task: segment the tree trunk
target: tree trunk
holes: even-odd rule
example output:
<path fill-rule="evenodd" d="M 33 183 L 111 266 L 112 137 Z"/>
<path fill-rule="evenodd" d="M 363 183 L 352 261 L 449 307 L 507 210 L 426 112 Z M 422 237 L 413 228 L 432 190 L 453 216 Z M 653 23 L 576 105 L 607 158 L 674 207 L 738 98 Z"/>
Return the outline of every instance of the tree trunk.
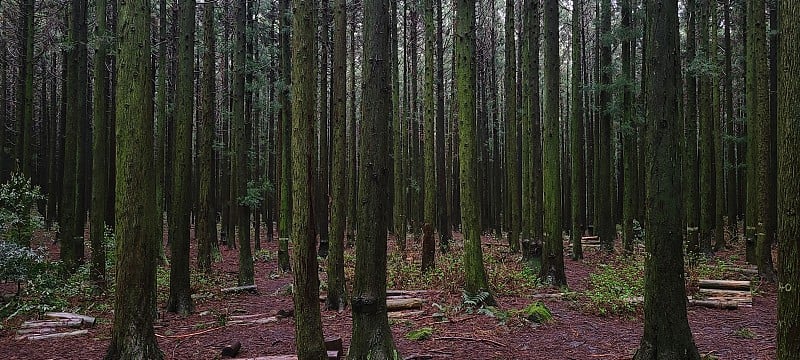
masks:
<path fill-rule="evenodd" d="M 727 224 L 733 238 L 738 232 L 737 216 L 739 211 L 737 177 L 737 167 L 736 146 L 734 126 L 736 116 L 733 105 L 733 85 L 732 78 L 734 77 L 732 64 L 733 50 L 731 39 L 731 23 L 730 14 L 731 0 L 727 0 L 725 4 L 723 13 L 725 25 L 724 31 L 725 63 L 725 71 L 724 86 L 725 90 L 726 138 L 726 155 L 724 166 L 726 175 Z M 722 250 L 718 246 L 716 250 Z"/>
<path fill-rule="evenodd" d="M 120 4 L 120 32 L 118 36 L 117 86 L 118 102 L 116 108 L 116 116 L 118 120 L 116 157 L 117 161 L 116 206 L 116 216 L 117 262 L 114 322 L 111 332 L 111 340 L 105 359 L 161 359 L 163 355 L 158 348 L 153 326 L 156 309 L 156 273 L 158 246 L 161 236 L 159 215 L 151 210 L 156 208 L 154 193 L 155 186 L 153 177 L 141 175 L 153 173 L 153 159 L 142 154 L 153 154 L 153 107 L 152 70 L 150 58 L 150 5 L 148 0 L 130 0 Z"/>
<path fill-rule="evenodd" d="M 559 152 L 560 145 L 559 118 L 559 93 L 560 63 L 558 47 L 559 36 L 558 17 L 558 0 L 545 0 L 543 13 L 544 21 L 544 96 L 543 117 L 545 127 L 543 153 L 544 183 L 544 200 L 545 236 L 542 249 L 542 264 L 539 276 L 546 282 L 554 286 L 566 286 L 566 277 L 564 272 L 561 207 L 560 157 Z"/>
<path fill-rule="evenodd" d="M 646 223 L 648 227 L 645 243 L 648 256 L 645 262 L 644 330 L 639 349 L 634 356 L 635 360 L 662 359 L 701 359 L 693 340 L 687 319 L 682 238 L 682 216 L 681 193 L 681 177 L 679 157 L 680 119 L 678 115 L 680 78 L 679 59 L 675 55 L 678 51 L 678 11 L 677 0 L 648 0 L 647 5 L 645 40 L 648 47 L 646 62 L 647 73 L 646 133 L 647 193 Z"/>
<path fill-rule="evenodd" d="M 405 252 L 406 228 L 407 230 L 406 204 L 407 186 L 406 182 L 405 167 L 406 159 L 404 145 L 406 137 L 405 134 L 404 117 L 400 109 L 400 99 L 398 43 L 397 23 L 398 19 L 397 12 L 397 1 L 391 1 L 393 22 L 392 23 L 392 73 L 393 121 L 392 125 L 393 135 L 393 147 L 392 151 L 393 155 L 393 188 L 394 192 L 393 201 L 393 231 L 395 238 L 395 244 L 400 252 Z M 355 147 L 355 143 L 351 143 L 351 147 Z"/>
<path fill-rule="evenodd" d="M 478 177 L 476 131 L 475 125 L 476 113 L 475 109 L 476 81 L 475 0 L 456 0 L 455 51 L 455 72 L 456 76 L 459 125 L 460 190 L 461 202 L 461 213 L 464 241 L 465 292 L 473 296 L 490 290 L 487 276 L 483 262 L 481 242 L 480 206 L 477 177 Z M 491 296 L 487 302 L 493 303 Z"/>
<path fill-rule="evenodd" d="M 599 110 L 600 114 L 597 126 L 598 132 L 598 141 L 595 145 L 597 153 L 596 163 L 597 169 L 597 185 L 595 189 L 596 209 L 596 224 L 597 234 L 600 238 L 603 249 L 607 251 L 613 251 L 614 242 L 616 235 L 612 204 L 613 200 L 612 165 L 612 138 L 611 134 L 612 120 L 612 68 L 611 70 L 612 54 L 611 43 L 607 41 L 600 41 L 600 56 L 599 60 L 600 72 Z M 602 39 L 611 35 L 611 0 L 601 0 L 600 29 Z"/>
<path fill-rule="evenodd" d="M 800 106 L 796 100 L 796 95 L 800 88 L 800 59 L 796 46 L 800 38 L 800 27 L 796 20 L 800 14 L 800 3 L 789 0 L 780 0 L 778 6 L 780 25 L 778 69 L 784 69 L 778 73 L 777 89 L 778 131 L 778 218 L 778 263 L 780 283 L 778 287 L 778 315 L 779 321 L 777 327 L 777 358 L 782 360 L 795 359 L 800 352 L 800 293 L 797 288 L 800 283 L 800 244 L 797 240 L 800 236 L 800 223 L 797 211 L 800 206 L 800 194 L 797 190 L 800 185 L 800 179 L 797 175 L 800 170 L 800 154 L 795 147 L 800 139 L 800 124 L 797 120 L 800 115 Z"/>
<path fill-rule="evenodd" d="M 443 61 L 444 55 L 442 34 L 444 25 L 442 15 L 442 0 L 435 0 L 437 23 L 435 39 L 436 43 L 436 116 L 435 131 L 436 183 L 437 223 L 439 235 L 439 248 L 442 253 L 448 252 L 452 238 L 448 208 L 447 195 L 447 164 L 445 160 L 445 115 L 444 92 L 444 68 Z"/>
<path fill-rule="evenodd" d="M 279 0 L 278 12 L 280 16 L 280 63 L 281 87 L 279 91 L 278 101 L 280 110 L 280 117 L 278 127 L 279 136 L 278 145 L 280 153 L 279 167 L 280 171 L 279 218 L 278 230 L 279 234 L 278 259 L 279 268 L 285 272 L 290 271 L 289 254 L 288 250 L 292 220 L 292 178 L 291 146 L 292 142 L 291 131 L 292 107 L 289 97 L 289 90 L 292 85 L 290 42 L 291 34 L 291 17 L 290 0 Z"/>
<path fill-rule="evenodd" d="M 572 213 L 570 232 L 573 252 L 572 259 L 577 260 L 583 258 L 581 239 L 586 224 L 585 219 L 585 191 L 586 181 L 585 176 L 583 103 L 581 49 L 580 43 L 581 39 L 581 16 L 583 9 L 583 0 L 578 0 L 573 2 L 571 25 L 572 37 L 572 65 L 571 84 L 572 96 L 570 124 L 570 148 L 572 159 L 571 179 Z"/>
<path fill-rule="evenodd" d="M 166 127 L 168 113 L 167 98 L 167 61 L 166 56 L 167 37 L 166 28 L 167 22 L 166 15 L 167 11 L 166 6 L 166 0 L 159 0 L 159 15 L 158 26 L 159 30 L 157 84 L 157 96 L 156 101 L 157 113 L 155 129 L 155 154 L 154 158 L 155 164 L 156 207 L 159 220 L 162 219 L 165 208 L 164 200 L 165 160 L 168 155 L 165 153 Z"/>
<path fill-rule="evenodd" d="M 199 202 L 198 207 L 196 233 L 198 245 L 198 268 L 202 271 L 209 272 L 211 268 L 212 254 L 212 244 L 216 242 L 216 221 L 214 201 L 215 189 L 213 185 L 215 156 L 213 147 L 216 131 L 215 126 L 216 122 L 215 111 L 216 107 L 215 60 L 216 49 L 215 45 L 214 8 L 214 2 L 204 4 L 203 10 L 203 38 L 204 50 L 202 56 L 202 65 L 200 89 L 200 106 L 198 120 L 199 124 L 198 135 L 198 147 Z"/>
<path fill-rule="evenodd" d="M 317 171 L 317 180 L 318 184 L 316 194 L 317 228 L 319 232 L 319 246 L 318 255 L 323 258 L 327 257 L 329 249 L 329 198 L 330 192 L 329 185 L 329 171 L 330 167 L 329 154 L 329 139 L 328 88 L 329 20 L 329 0 L 322 0 L 321 5 L 320 46 L 319 92 L 320 96 L 319 103 L 320 114 L 318 122 L 318 131 L 319 137 Z"/>
<path fill-rule="evenodd" d="M 235 195 L 230 200 L 236 204 L 236 212 L 239 253 L 239 270 L 238 285 L 245 285 L 254 284 L 254 272 L 250 241 L 250 217 L 248 204 L 243 200 L 247 193 L 249 176 L 249 168 L 248 155 L 250 147 L 250 128 L 245 109 L 245 76 L 247 71 L 246 66 L 246 28 L 245 24 L 246 12 L 246 0 L 239 0 L 235 3 L 234 14 L 234 43 L 232 96 L 231 107 L 235 160 L 232 173 L 236 180 L 234 185 L 236 190 Z"/>
<path fill-rule="evenodd" d="M 539 0 L 525 0 L 524 6 L 525 40 L 525 53 L 522 57 L 523 70 L 525 74 L 524 95 L 525 107 L 524 134 L 526 146 L 528 148 L 529 178 L 524 181 L 530 183 L 530 193 L 524 197 L 530 199 L 530 210 L 528 214 L 530 223 L 530 240 L 527 244 L 523 243 L 523 259 L 533 264 L 534 269 L 538 269 L 541 253 L 542 237 L 544 233 L 543 224 L 543 193 L 541 129 L 539 87 L 539 39 L 540 35 Z"/>
<path fill-rule="evenodd" d="M 633 228 L 633 222 L 636 216 L 636 204 L 638 200 L 638 186 L 636 174 L 637 164 L 637 149 L 636 145 L 637 129 L 634 110 L 633 95 L 634 74 L 632 70 L 632 49 L 634 40 L 631 35 L 627 35 L 622 38 L 622 76 L 624 80 L 622 104 L 623 108 L 623 122 L 621 126 L 624 184 L 623 201 L 622 205 L 623 209 L 622 233 L 623 247 L 626 254 L 632 254 L 634 237 Z M 623 0 L 621 8 L 623 32 L 627 34 L 633 31 L 631 20 L 631 0 Z"/>
<path fill-rule="evenodd" d="M 93 107 L 93 113 L 94 129 L 93 134 L 92 201 L 90 213 L 91 217 L 90 226 L 91 224 L 90 235 L 92 254 L 90 274 L 93 282 L 101 288 L 105 288 L 105 247 L 104 240 L 106 199 L 108 195 L 108 185 L 107 176 L 108 160 L 107 155 L 108 139 L 106 130 L 108 125 L 107 102 L 108 72 L 106 67 L 108 48 L 106 28 L 106 0 L 96 0 L 96 14 L 97 22 L 95 33 L 98 48 L 95 53 Z"/>
<path fill-rule="evenodd" d="M 385 116 L 392 113 L 391 64 L 386 60 L 391 58 L 390 39 L 391 21 L 389 0 L 364 0 L 364 59 L 370 59 L 370 65 L 363 68 L 363 121 L 360 130 L 361 138 L 370 140 L 361 142 L 359 149 L 360 158 L 367 164 L 365 170 L 359 173 L 358 196 L 361 203 L 358 209 L 358 230 L 356 242 L 356 262 L 352 303 L 353 321 L 353 335 L 348 357 L 352 359 L 394 359 L 398 357 L 389 326 L 386 308 L 386 232 L 388 223 L 386 215 L 389 166 L 388 135 L 390 116 Z"/>
<path fill-rule="evenodd" d="M 699 183 L 698 176 L 699 169 L 697 145 L 697 81 L 694 71 L 687 71 L 686 78 L 686 103 L 684 119 L 685 123 L 684 166 L 685 172 L 684 177 L 686 182 L 685 191 L 687 241 L 687 252 L 696 256 L 700 253 L 699 223 L 700 219 Z M 687 0 L 687 62 L 692 64 L 696 59 L 696 15 L 695 0 Z"/>
<path fill-rule="evenodd" d="M 505 71 L 504 75 L 505 101 L 504 115 L 506 124 L 507 144 L 506 158 L 507 166 L 506 173 L 508 181 L 507 186 L 508 190 L 509 208 L 508 206 L 510 220 L 508 238 L 511 252 L 519 252 L 519 241 L 521 226 L 522 201 L 520 191 L 521 186 L 519 156 L 519 152 L 517 148 L 518 140 L 517 130 L 518 126 L 517 114 L 516 61 L 515 23 L 514 10 L 515 4 L 514 0 L 507 0 L 506 5 L 505 28 Z"/>
<path fill-rule="evenodd" d="M 313 130 L 315 122 L 315 105 L 316 73 L 314 67 L 316 53 L 315 36 L 315 2 L 310 0 L 300 0 L 292 3 L 292 110 L 292 185 L 293 197 L 292 240 L 293 244 L 292 267 L 295 271 L 293 296 L 295 311 L 295 331 L 297 344 L 303 344 L 298 350 L 298 359 L 325 359 L 326 355 L 323 340 L 322 328 L 318 297 L 319 291 L 318 266 L 316 248 L 316 233 L 314 223 L 314 183 L 312 178 L 314 153 L 308 151 L 313 145 Z"/>
<path fill-rule="evenodd" d="M 327 261 L 328 289 L 328 296 L 326 302 L 326 308 L 330 310 L 343 310 L 347 303 L 347 297 L 346 280 L 344 270 L 344 238 L 345 232 L 347 189 L 346 165 L 347 161 L 346 116 L 346 96 L 347 92 L 346 77 L 347 26 L 346 11 L 346 0 L 334 0 L 333 8 L 334 14 L 334 24 L 332 49 L 331 88 L 332 164 L 330 241 L 329 254 Z"/>

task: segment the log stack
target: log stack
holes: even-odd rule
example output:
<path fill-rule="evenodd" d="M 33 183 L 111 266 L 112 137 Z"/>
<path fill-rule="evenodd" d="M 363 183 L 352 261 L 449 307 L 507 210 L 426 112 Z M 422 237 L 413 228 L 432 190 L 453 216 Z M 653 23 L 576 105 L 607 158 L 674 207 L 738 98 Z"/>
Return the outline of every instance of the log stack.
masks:
<path fill-rule="evenodd" d="M 16 340 L 43 340 L 55 338 L 85 335 L 89 331 L 84 327 L 92 327 L 96 322 L 96 318 L 88 316 L 70 313 L 58 312 L 49 312 L 44 314 L 46 319 L 25 321 L 17 331 Z"/>
<path fill-rule="evenodd" d="M 715 308 L 726 309 L 735 309 L 739 307 L 751 307 L 753 303 L 750 281 L 721 280 L 702 279 L 698 281 L 699 289 L 696 297 L 690 300 L 690 304 Z"/>

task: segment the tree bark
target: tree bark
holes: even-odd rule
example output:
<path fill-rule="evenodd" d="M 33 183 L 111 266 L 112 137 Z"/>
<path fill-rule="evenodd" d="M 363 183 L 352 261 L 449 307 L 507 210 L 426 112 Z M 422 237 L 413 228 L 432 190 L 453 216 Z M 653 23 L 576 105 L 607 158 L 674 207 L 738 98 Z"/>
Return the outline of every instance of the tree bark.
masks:
<path fill-rule="evenodd" d="M 148 0 L 130 0 L 120 4 L 117 65 L 117 93 L 116 116 L 118 120 L 116 156 L 117 161 L 116 204 L 116 216 L 117 262 L 114 322 L 111 332 L 111 340 L 105 359 L 161 359 L 163 355 L 158 348 L 153 326 L 156 309 L 156 273 L 158 246 L 161 236 L 159 215 L 151 210 L 156 208 L 154 193 L 155 187 L 154 178 L 141 174 L 151 174 L 153 170 L 153 158 L 144 155 L 153 153 L 153 90 L 151 85 L 152 69 L 150 58 L 150 5 Z"/>
<path fill-rule="evenodd" d="M 507 167 L 506 171 L 509 205 L 508 210 L 510 220 L 508 238 L 511 252 L 515 253 L 519 251 L 519 243 L 521 224 L 522 201 L 520 192 L 521 188 L 521 174 L 519 160 L 519 152 L 517 148 L 518 140 L 517 130 L 519 126 L 517 117 L 516 60 L 515 23 L 514 10 L 515 4 L 514 0 L 506 0 L 505 30 L 505 70 L 504 77 L 505 99 L 505 116 L 507 138 L 506 149 L 506 159 Z"/>
<path fill-rule="evenodd" d="M 678 54 L 678 11 L 677 0 L 647 0 L 645 41 L 648 47 L 645 72 L 647 97 L 646 110 L 646 162 L 648 166 L 646 177 L 646 201 L 647 205 L 646 220 L 648 227 L 645 239 L 647 255 L 645 262 L 644 329 L 639 348 L 634 356 L 635 360 L 658 359 L 701 359 L 693 340 L 687 319 L 682 238 L 682 211 L 681 190 L 681 174 L 679 157 L 680 119 L 678 115 L 680 78 Z"/>
<path fill-rule="evenodd" d="M 210 2 L 203 6 L 203 38 L 204 50 L 202 58 L 202 66 L 200 90 L 200 106 L 198 120 L 199 124 L 198 135 L 198 153 L 199 197 L 196 232 L 196 236 L 198 244 L 198 268 L 202 271 L 209 272 L 211 269 L 212 247 L 216 242 L 216 221 L 214 201 L 214 173 L 215 167 L 214 144 L 216 128 L 216 118 L 215 114 L 216 102 L 215 46 L 214 3 Z"/>
<path fill-rule="evenodd" d="M 795 149 L 800 137 L 800 124 L 797 120 L 800 115 L 800 106 L 796 100 L 796 95 L 800 88 L 800 59 L 796 46 L 800 38 L 800 27 L 796 20 L 800 14 L 800 3 L 790 0 L 780 0 L 778 4 L 780 34 L 778 68 L 783 70 L 778 73 L 777 89 L 778 131 L 778 233 L 778 263 L 780 283 L 778 287 L 778 315 L 779 321 L 777 327 L 777 359 L 783 360 L 796 359 L 800 351 L 800 293 L 798 287 L 800 283 L 800 219 L 796 210 L 800 207 L 800 194 L 796 191 L 800 185 L 800 179 L 797 175 L 800 171 L 800 153 Z"/>
<path fill-rule="evenodd" d="M 586 224 L 585 217 L 585 191 L 586 181 L 585 177 L 584 142 L 583 95 L 582 85 L 581 32 L 582 23 L 581 16 L 583 9 L 583 0 L 575 0 L 573 4 L 571 24 L 572 38 L 572 47 L 571 51 L 572 61 L 571 86 L 572 94 L 570 125 L 570 149 L 572 158 L 571 179 L 572 213 L 571 223 L 572 259 L 577 260 L 583 258 L 581 239 Z"/>
<path fill-rule="evenodd" d="M 108 50 L 106 20 L 106 0 L 96 0 L 96 22 L 95 36 L 98 47 L 95 53 L 93 107 L 93 119 L 94 123 L 93 140 L 92 188 L 91 221 L 90 237 L 92 253 L 90 274 L 93 282 L 101 288 L 105 288 L 105 247 L 104 240 L 106 200 L 108 195 L 108 144 L 107 129 L 108 125 L 107 102 L 108 74 L 107 67 L 107 56 Z"/>

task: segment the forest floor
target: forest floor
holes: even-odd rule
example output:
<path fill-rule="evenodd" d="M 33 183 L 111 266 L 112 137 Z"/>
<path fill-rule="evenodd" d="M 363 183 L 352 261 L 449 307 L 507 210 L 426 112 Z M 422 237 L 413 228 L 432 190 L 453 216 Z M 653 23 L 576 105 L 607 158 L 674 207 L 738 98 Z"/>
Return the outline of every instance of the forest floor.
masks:
<path fill-rule="evenodd" d="M 395 343 L 402 358 L 441 359 L 631 359 L 637 347 L 643 330 L 642 305 L 632 306 L 617 302 L 602 303 L 604 293 L 597 289 L 602 285 L 624 294 L 631 285 L 611 278 L 624 273 L 634 281 L 641 281 L 641 245 L 633 259 L 585 248 L 585 259 L 580 261 L 565 260 L 569 294 L 559 297 L 541 297 L 541 293 L 558 293 L 564 290 L 539 285 L 534 275 L 522 267 L 520 255 L 510 253 L 504 241 L 487 236 L 483 238 L 484 258 L 497 303 L 495 308 L 474 309 L 464 305 L 460 284 L 460 259 L 463 249 L 458 233 L 451 252 L 444 256 L 437 255 L 437 270 L 420 275 L 420 242 L 409 237 L 407 253 L 398 255 L 390 245 L 388 280 L 390 289 L 414 289 L 429 290 L 416 295 L 424 300 L 420 312 L 407 312 L 390 320 Z M 286 290 L 292 275 L 277 272 L 277 243 L 262 241 L 262 250 L 255 253 L 256 293 L 223 294 L 219 289 L 236 285 L 238 251 L 222 246 L 212 276 L 192 274 L 192 286 L 196 297 L 195 312 L 187 317 L 164 312 L 169 270 L 159 267 L 159 308 L 155 331 L 165 359 L 218 359 L 224 346 L 241 341 L 240 358 L 295 353 L 294 322 L 291 317 L 273 317 L 279 310 L 292 311 L 292 295 Z M 710 359 L 771 359 L 775 358 L 776 314 L 776 286 L 755 283 L 753 305 L 732 311 L 688 306 L 688 317 L 697 348 Z M 24 320 L 38 318 L 35 310 L 0 319 L 0 353 L 4 359 L 101 359 L 108 345 L 113 315 L 113 295 L 83 295 L 74 296 L 64 310 L 98 317 L 98 323 L 85 335 L 44 340 L 16 340 L 16 331 Z M 706 277 L 736 279 L 747 279 L 726 269 L 742 265 L 743 251 L 740 244 L 705 261 L 706 267 L 689 271 L 688 278 Z M 322 310 L 322 318 L 325 337 L 342 337 L 346 351 L 351 335 L 351 314 L 349 308 L 341 312 Z M 551 310 L 554 320 L 543 324 L 530 323 L 518 310 L 540 299 Z M 424 326 L 433 329 L 427 340 L 410 340 L 405 335 Z M 354 258 L 353 249 L 346 249 L 346 275 L 352 280 Z M 255 315 L 252 319 L 269 318 L 262 323 L 230 321 L 234 316 Z M 58 246 L 47 240 L 40 240 L 54 258 L 58 253 Z M 1 284 L 0 291 L 11 292 L 14 284 Z M 320 274 L 324 287 L 324 263 L 320 263 Z M 196 266 L 192 245 L 192 267 Z"/>

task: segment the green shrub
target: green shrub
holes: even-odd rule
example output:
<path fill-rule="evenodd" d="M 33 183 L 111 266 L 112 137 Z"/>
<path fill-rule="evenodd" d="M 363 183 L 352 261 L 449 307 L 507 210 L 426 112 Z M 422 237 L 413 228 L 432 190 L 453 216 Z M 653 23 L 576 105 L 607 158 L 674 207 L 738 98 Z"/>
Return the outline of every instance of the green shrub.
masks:
<path fill-rule="evenodd" d="M 10 242 L 0 241 L 0 280 L 5 281 L 11 281 L 19 283 L 25 281 L 30 276 L 38 271 L 45 258 L 39 253 L 25 246 Z"/>
<path fill-rule="evenodd" d="M 32 185 L 30 179 L 26 178 L 19 174 L 13 174 L 7 183 L 0 185 L 0 238 L 22 245 L 30 245 L 31 236 L 33 231 L 43 227 L 44 223 L 42 217 L 38 212 L 36 208 L 36 202 L 46 198 L 41 194 L 39 187 Z"/>
<path fill-rule="evenodd" d="M 429 327 L 423 327 L 409 332 L 405 335 L 406 339 L 414 341 L 420 341 L 429 339 L 432 335 L 433 329 Z"/>
<path fill-rule="evenodd" d="M 629 260 L 619 265 L 600 265 L 600 271 L 589 276 L 589 288 L 586 293 L 593 311 L 601 315 L 609 313 L 615 314 L 635 311 L 637 301 L 633 300 L 644 295 L 643 262 L 639 260 Z"/>

